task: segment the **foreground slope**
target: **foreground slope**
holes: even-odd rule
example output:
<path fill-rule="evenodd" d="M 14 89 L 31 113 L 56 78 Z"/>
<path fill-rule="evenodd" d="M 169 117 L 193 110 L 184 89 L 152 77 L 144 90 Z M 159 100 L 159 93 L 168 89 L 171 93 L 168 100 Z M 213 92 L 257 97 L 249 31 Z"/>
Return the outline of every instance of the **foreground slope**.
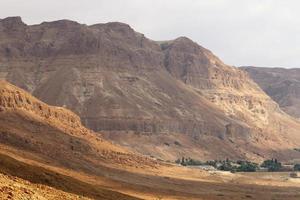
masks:
<path fill-rule="evenodd" d="M 57 190 L 53 188 L 42 185 L 37 184 L 33 184 L 28 181 L 15 177 L 7 176 L 9 175 L 0 174 L 0 199 L 45 199 L 56 199 L 63 200 L 84 199 L 90 199 L 81 196 L 68 193 Z"/>
<path fill-rule="evenodd" d="M 275 101 L 279 104 L 282 110 L 295 117 L 298 118 L 300 117 L 300 75 L 300 69 L 271 68 L 255 67 L 241 67 L 246 71 L 247 71 L 252 79 Z"/>
<path fill-rule="evenodd" d="M 112 144 L 82 126 L 78 116 L 63 108 L 49 106 L 20 89 L 4 81 L 0 81 L 0 198 L 20 199 L 24 198 L 33 199 L 153 199 L 239 199 L 247 198 L 260 199 L 299 199 L 300 191 L 298 181 L 287 178 L 272 178 L 268 175 L 264 178 L 255 178 L 243 175 L 220 172 L 209 172 L 163 163 L 132 153 L 125 149 Z"/>
<path fill-rule="evenodd" d="M 95 131 L 105 132 L 105 137 L 141 153 L 172 160 L 182 156 L 188 156 L 209 159 L 239 158 L 258 159 L 265 157 L 274 157 L 289 159 L 298 158 L 300 153 L 292 150 L 299 145 L 300 138 L 298 131 L 300 127 L 298 122 L 281 111 L 276 103 L 270 99 L 242 70 L 226 65 L 209 51 L 184 36 L 171 41 L 156 42 L 148 39 L 142 34 L 136 32 L 128 25 L 116 22 L 89 26 L 66 20 L 47 22 L 37 25 L 28 26 L 18 17 L 10 17 L 0 21 L 0 78 L 8 80 L 49 104 L 66 107 L 77 113 L 85 125 Z M 223 146 L 216 150 L 215 146 Z"/>
<path fill-rule="evenodd" d="M 70 111 L 63 108 L 49 106 L 33 97 L 24 91 L 4 81 L 0 81 L 0 159 L 1 167 L 0 172 L 6 174 L 23 178 L 35 183 L 46 184 L 68 193 L 73 193 L 97 199 L 135 199 L 117 192 L 101 188 L 97 188 L 81 181 L 53 172 L 53 168 L 63 168 L 97 176 L 105 176 L 104 172 L 107 167 L 114 169 L 133 169 L 156 168 L 158 163 L 151 159 L 134 154 L 124 149 L 114 145 L 106 141 L 81 125 L 79 117 Z M 65 194 L 67 198 L 72 199 L 72 195 Z M 43 194 L 47 196 L 47 191 L 43 191 Z M 51 199 L 55 199 L 55 195 L 52 195 Z M 37 186 L 31 186 L 36 189 Z"/>

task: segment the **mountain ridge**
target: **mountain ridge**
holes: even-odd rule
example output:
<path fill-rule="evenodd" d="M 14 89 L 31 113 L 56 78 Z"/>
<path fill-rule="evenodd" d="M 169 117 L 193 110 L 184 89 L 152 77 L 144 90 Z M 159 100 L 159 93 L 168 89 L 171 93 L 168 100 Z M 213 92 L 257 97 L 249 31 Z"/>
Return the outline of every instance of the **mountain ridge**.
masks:
<path fill-rule="evenodd" d="M 300 106 L 300 102 L 298 101 L 299 93 L 298 88 L 300 87 L 299 83 L 300 79 L 300 72 L 299 68 L 274 68 L 254 67 L 248 66 L 250 67 L 242 67 L 243 71 L 244 69 L 260 87 L 279 104 L 282 109 L 289 114 L 297 118 L 300 118 L 300 112 L 299 110 Z"/>
<path fill-rule="evenodd" d="M 128 25 L 121 23 L 98 24 L 89 26 L 67 21 L 49 22 L 31 26 L 21 26 L 13 32 L 23 37 L 13 37 L 9 34 L 14 28 L 6 26 L 2 19 L 0 23 L 0 79 L 5 79 L 30 92 L 35 96 L 49 104 L 67 107 L 79 115 L 84 125 L 96 131 L 102 131 L 105 136 L 138 152 L 166 159 L 174 159 L 188 155 L 205 159 L 220 159 L 228 156 L 235 158 L 261 159 L 266 156 L 282 156 L 286 150 L 293 157 L 298 155 L 292 150 L 300 139 L 297 133 L 298 122 L 281 111 L 278 105 L 253 82 L 244 71 L 225 64 L 211 52 L 186 37 L 182 37 L 166 42 L 155 42 L 136 32 Z M 216 144 L 224 146 L 218 151 L 214 148 Z M 280 151 L 274 146 L 280 146 Z M 177 141 L 180 145 L 174 145 Z"/>
<path fill-rule="evenodd" d="M 108 142 L 99 134 L 97 135 L 83 126 L 82 125 L 79 117 L 72 112 L 64 108 L 49 106 L 33 97 L 22 90 L 4 81 L 0 81 L 0 115 L 1 147 L 5 146 L 17 150 L 23 149 L 25 152 L 29 152 L 40 156 L 44 156 L 65 164 L 67 159 L 74 161 L 66 165 L 75 165 L 81 163 L 81 167 L 87 167 L 82 162 L 93 155 L 96 160 L 102 160 L 102 164 L 109 163 L 110 166 L 119 165 L 126 168 L 126 162 L 129 167 L 133 163 L 139 163 L 140 167 L 143 167 L 143 159 L 147 163 L 154 166 L 156 161 L 134 154 L 126 149 Z M 82 157 L 82 161 L 77 159 Z M 90 167 L 94 166 L 90 162 Z"/>

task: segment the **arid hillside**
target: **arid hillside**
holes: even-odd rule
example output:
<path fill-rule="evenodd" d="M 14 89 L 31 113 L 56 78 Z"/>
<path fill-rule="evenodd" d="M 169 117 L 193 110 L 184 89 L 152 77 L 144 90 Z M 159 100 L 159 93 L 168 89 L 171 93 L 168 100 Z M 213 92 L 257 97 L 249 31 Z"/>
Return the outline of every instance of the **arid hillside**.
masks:
<path fill-rule="evenodd" d="M 200 46 L 188 38 L 182 37 L 169 41 L 152 41 L 125 24 L 116 22 L 89 26 L 66 20 L 44 23 L 28 26 L 18 17 L 9 17 L 0 21 L 0 77 L 28 91 L 48 104 L 67 108 L 79 115 L 83 124 L 94 131 L 101 132 L 107 138 L 140 153 L 168 160 L 174 160 L 182 156 L 197 157 L 203 159 L 243 158 L 260 160 L 266 157 L 276 157 L 287 160 L 300 157 L 300 153 L 292 149 L 299 147 L 300 137 L 299 133 L 300 123 L 280 110 L 279 106 L 258 87 L 243 71 L 225 64 L 208 50 Z"/>
<path fill-rule="evenodd" d="M 300 69 L 294 68 L 295 69 L 275 68 L 251 67 L 241 67 L 246 71 L 247 71 L 252 79 L 269 95 L 272 99 L 278 103 L 282 110 L 295 117 L 298 118 L 300 117 Z"/>
<path fill-rule="evenodd" d="M 31 199 L 38 199 L 44 197 L 51 199 L 69 199 L 80 198 L 81 195 L 94 199 L 137 199 L 112 190 L 96 186 L 80 180 L 80 174 L 87 174 L 95 176 L 104 177 L 115 171 L 121 169 L 125 171 L 132 169 L 138 170 L 155 169 L 163 165 L 152 159 L 131 153 L 130 151 L 112 144 L 106 141 L 98 134 L 96 134 L 82 126 L 79 117 L 67 109 L 49 106 L 33 97 L 24 91 L 4 81 L 0 81 L 0 161 L 1 165 L 0 170 L 0 184 L 2 192 L 0 197 L 19 199 L 25 196 Z M 75 173 L 77 177 L 71 176 L 63 170 L 71 170 Z M 57 189 L 52 189 L 42 185 L 48 185 Z"/>
<path fill-rule="evenodd" d="M 110 166 L 123 167 L 132 165 L 138 162 L 140 167 L 147 166 L 155 167 L 156 162 L 151 159 L 136 155 L 125 149 L 112 144 L 103 139 L 100 134 L 96 134 L 82 126 L 79 117 L 70 111 L 64 108 L 48 106 L 20 89 L 4 81 L 0 81 L 0 124 L 1 136 L 0 138 L 1 144 L 10 146 L 18 150 L 22 150 L 41 155 L 54 160 L 58 163 L 72 168 L 92 169 L 93 165 L 92 159 L 103 165 L 107 164 Z"/>
<path fill-rule="evenodd" d="M 210 199 L 214 200 L 221 199 L 243 199 L 248 198 L 270 200 L 290 199 L 294 200 L 299 199 L 299 182 L 295 179 L 283 178 L 274 176 L 256 177 L 226 172 L 209 172 L 158 161 L 147 157 L 135 154 L 125 148 L 114 145 L 104 139 L 99 135 L 83 127 L 78 116 L 64 108 L 49 106 L 22 90 L 4 81 L 0 81 L 0 199 L 7 199 L 84 199 L 96 199 L 107 200 L 120 199 L 124 200 L 143 199 Z"/>

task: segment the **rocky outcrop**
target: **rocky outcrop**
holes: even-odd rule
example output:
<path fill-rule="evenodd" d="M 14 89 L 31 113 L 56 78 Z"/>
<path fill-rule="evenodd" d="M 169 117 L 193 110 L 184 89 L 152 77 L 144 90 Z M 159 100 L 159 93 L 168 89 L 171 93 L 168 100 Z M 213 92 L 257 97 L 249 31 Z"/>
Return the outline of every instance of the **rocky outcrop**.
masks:
<path fill-rule="evenodd" d="M 291 148 L 300 138 L 290 142 L 288 135 L 296 133 L 298 125 L 293 119 L 281 112 L 279 108 L 248 76 L 245 72 L 225 64 L 211 52 L 185 37 L 181 37 L 171 41 L 157 42 L 148 39 L 142 34 L 136 32 L 128 25 L 116 22 L 89 26 L 66 20 L 47 22 L 38 25 L 28 26 L 21 22 L 20 29 L 12 28 L 5 23 L 10 19 L 2 19 L 0 23 L 0 78 L 5 79 L 28 91 L 45 102 L 53 105 L 66 107 L 78 114 L 85 125 L 96 131 L 121 132 L 129 147 L 136 148 L 132 140 L 125 135 L 133 132 L 147 135 L 142 143 L 148 144 L 138 150 L 143 153 L 147 145 L 154 147 L 158 144 L 152 140 L 153 135 L 158 136 L 165 136 L 173 140 L 174 134 L 181 134 L 187 136 L 180 147 L 189 146 L 190 153 L 196 156 L 203 156 L 202 152 L 210 152 L 212 147 L 203 145 L 209 141 L 213 143 L 221 143 L 225 146 L 221 153 L 213 153 L 206 156 L 212 158 L 230 153 L 236 157 L 246 157 L 242 150 L 236 153 L 236 146 L 243 148 L 247 151 L 251 151 L 251 155 L 261 147 L 262 139 L 259 135 L 272 135 L 274 140 L 284 148 Z M 187 153 L 187 149 L 175 147 L 168 149 L 168 158 L 173 158 Z M 274 124 L 281 126 L 281 118 L 294 125 L 287 130 L 279 129 Z M 242 147 L 242 142 L 246 142 L 256 147 Z M 153 154 L 160 155 L 162 151 L 152 148 Z M 13 31 L 21 36 L 12 37 L 8 31 Z M 258 139 L 261 145 L 255 144 Z M 287 136 L 282 140 L 281 135 Z M 203 138 L 198 140 L 194 138 Z"/>
<path fill-rule="evenodd" d="M 89 173 L 94 171 L 90 169 L 108 164 L 112 167 L 132 167 L 136 168 L 141 167 L 156 167 L 157 162 L 149 158 L 134 154 L 128 150 L 115 145 L 105 140 L 99 135 L 85 128 L 81 123 L 79 117 L 72 112 L 64 108 L 50 106 L 40 101 L 26 92 L 4 81 L 0 81 L 0 140 L 1 150 L 6 149 L 13 149 L 13 151 L 22 151 L 28 156 L 34 155 L 34 160 L 38 157 L 47 158 L 48 161 L 52 161 L 65 167 L 81 169 Z"/>
<path fill-rule="evenodd" d="M 257 84 L 275 101 L 279 104 L 280 108 L 289 114 L 297 118 L 300 117 L 300 76 L 300 70 L 298 69 L 271 68 L 253 67 L 242 67 Z"/>
<path fill-rule="evenodd" d="M 230 87 L 234 88 L 239 89 L 243 86 L 243 81 L 241 81 L 245 76 L 242 72 L 230 67 L 225 65 L 221 60 L 214 55 L 208 50 L 200 46 L 194 42 L 189 39 L 184 37 L 181 37 L 172 41 L 166 42 L 161 43 L 162 49 L 165 55 L 164 64 L 166 68 L 172 75 L 181 80 L 185 83 L 193 86 L 200 89 L 210 89 L 224 87 Z"/>
<path fill-rule="evenodd" d="M 44 119 L 52 121 L 54 120 L 65 125 L 66 126 L 74 128 L 80 128 L 81 126 L 80 118 L 76 115 L 70 111 L 63 108 L 57 107 L 52 107 L 47 105 L 43 103 L 38 100 L 15 87 L 9 84 L 5 81 L 0 80 L 0 86 L 1 84 L 0 93 L 0 112 L 4 112 L 12 110 L 24 110 L 33 113 L 38 116 Z"/>
<path fill-rule="evenodd" d="M 277 106 L 268 96 L 264 95 L 257 85 L 250 80 L 245 72 L 226 65 L 208 50 L 200 46 L 187 38 L 182 37 L 172 41 L 163 42 L 160 44 L 165 56 L 165 67 L 172 75 L 186 84 L 190 85 L 199 91 L 209 100 L 213 103 L 218 105 L 228 116 L 234 116 L 237 118 L 259 127 L 263 127 L 269 123 L 269 112 L 273 112 L 275 110 L 279 111 Z"/>

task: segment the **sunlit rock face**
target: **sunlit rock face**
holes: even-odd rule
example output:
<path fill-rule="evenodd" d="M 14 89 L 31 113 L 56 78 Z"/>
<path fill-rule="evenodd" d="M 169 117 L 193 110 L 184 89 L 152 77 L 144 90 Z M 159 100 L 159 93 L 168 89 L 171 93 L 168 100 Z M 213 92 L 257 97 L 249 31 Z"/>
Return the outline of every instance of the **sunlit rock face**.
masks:
<path fill-rule="evenodd" d="M 262 155 L 279 154 L 268 147 L 279 143 L 282 149 L 291 149 L 300 140 L 300 136 L 296 132 L 300 124 L 282 112 L 276 103 L 263 92 L 248 76 L 246 72 L 225 64 L 211 52 L 185 37 L 181 37 L 174 40 L 157 42 L 147 38 L 142 34 L 136 32 L 126 24 L 116 22 L 89 26 L 66 20 L 42 23 L 38 25 L 28 26 L 18 17 L 4 19 L 0 21 L 0 77 L 28 91 L 46 103 L 71 109 L 80 116 L 82 122 L 88 127 L 96 131 L 105 131 L 108 138 L 140 152 L 172 159 L 184 154 L 207 158 L 214 158 L 227 156 L 237 158 L 251 157 L 258 158 Z M 178 134 L 179 145 L 170 145 L 166 147 L 164 143 L 174 143 Z M 223 146 L 220 150 L 214 150 L 217 143 Z"/>
<path fill-rule="evenodd" d="M 257 84 L 275 101 L 279 104 L 280 108 L 287 113 L 297 118 L 300 118 L 300 69 L 296 68 L 293 69 L 275 68 L 247 67 L 242 67 Z"/>

